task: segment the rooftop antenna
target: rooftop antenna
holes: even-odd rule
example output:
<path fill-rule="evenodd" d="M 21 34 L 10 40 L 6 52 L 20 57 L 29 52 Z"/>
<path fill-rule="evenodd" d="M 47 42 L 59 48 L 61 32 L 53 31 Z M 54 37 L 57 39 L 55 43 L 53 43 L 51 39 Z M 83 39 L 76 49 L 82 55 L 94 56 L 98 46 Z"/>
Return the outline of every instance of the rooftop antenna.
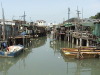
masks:
<path fill-rule="evenodd" d="M 69 24 L 70 12 L 70 8 L 68 8 L 68 22 Z"/>
<path fill-rule="evenodd" d="M 78 5 L 77 7 L 77 11 L 76 9 L 77 13 L 77 17 L 75 26 L 75 30 L 78 31 L 77 25 L 81 22 L 79 21 L 80 17 L 79 18 L 80 11 L 78 9 Z"/>
<path fill-rule="evenodd" d="M 77 13 L 78 23 L 79 25 L 79 18 L 80 20 L 79 14 L 81 14 L 79 10 L 78 9 L 78 5 L 77 7 L 77 11 L 76 9 Z"/>
<path fill-rule="evenodd" d="M 24 10 L 24 15 L 20 17 L 23 17 L 24 24 L 26 20 L 25 19 L 26 15 Z"/>
<path fill-rule="evenodd" d="M 24 16 L 23 14 L 24 20 L 25 23 L 25 16 L 26 18 L 25 12 L 24 10 Z"/>
<path fill-rule="evenodd" d="M 25 20 L 25 16 L 26 18 L 25 12 L 24 10 L 24 22 Z"/>

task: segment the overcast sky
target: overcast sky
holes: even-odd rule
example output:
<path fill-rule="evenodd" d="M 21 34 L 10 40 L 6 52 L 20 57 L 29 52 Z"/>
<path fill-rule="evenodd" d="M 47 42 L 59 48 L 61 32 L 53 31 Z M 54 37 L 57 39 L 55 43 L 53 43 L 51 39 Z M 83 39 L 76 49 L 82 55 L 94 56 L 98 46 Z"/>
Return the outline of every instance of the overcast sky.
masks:
<path fill-rule="evenodd" d="M 81 10 L 81 13 L 82 13 L 82 7 L 83 9 L 83 17 L 85 18 L 89 18 L 87 17 L 93 16 L 99 12 L 100 12 L 100 0 L 0 0 L 3 6 L 5 13 L 5 18 L 8 19 L 12 19 L 12 17 L 15 19 L 22 19 L 18 16 L 22 16 L 24 13 L 25 10 L 27 17 L 26 15 L 26 20 L 28 21 L 32 20 L 33 21 L 40 20 L 44 20 L 51 23 L 52 22 L 60 23 L 61 22 L 64 20 L 68 19 L 68 6 L 70 9 L 70 18 L 75 17 L 77 17 L 76 11 L 77 9 L 77 5 L 80 12 Z M 0 18 L 2 18 L 2 13 L 0 9 L 1 15 L 0 13 Z M 82 14 L 79 15 L 81 16 L 79 17 L 82 17 Z"/>

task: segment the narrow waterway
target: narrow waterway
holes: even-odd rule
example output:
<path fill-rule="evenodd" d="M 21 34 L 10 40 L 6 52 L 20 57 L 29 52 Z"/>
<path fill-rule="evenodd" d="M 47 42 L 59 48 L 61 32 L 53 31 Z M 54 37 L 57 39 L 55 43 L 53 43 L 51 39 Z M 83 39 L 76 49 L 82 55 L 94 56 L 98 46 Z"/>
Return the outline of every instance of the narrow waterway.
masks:
<path fill-rule="evenodd" d="M 64 57 L 60 50 L 60 48 L 67 47 L 74 47 L 74 45 L 70 45 L 72 44 L 65 42 L 67 41 L 56 41 L 50 44 L 50 40 L 49 36 L 45 37 L 44 37 L 32 39 L 33 43 L 32 41 L 32 46 L 28 47 L 24 53 L 19 56 L 15 58 L 0 58 L 0 75 L 99 75 L 100 73 L 100 59 L 86 59 L 80 60 L 68 58 Z"/>

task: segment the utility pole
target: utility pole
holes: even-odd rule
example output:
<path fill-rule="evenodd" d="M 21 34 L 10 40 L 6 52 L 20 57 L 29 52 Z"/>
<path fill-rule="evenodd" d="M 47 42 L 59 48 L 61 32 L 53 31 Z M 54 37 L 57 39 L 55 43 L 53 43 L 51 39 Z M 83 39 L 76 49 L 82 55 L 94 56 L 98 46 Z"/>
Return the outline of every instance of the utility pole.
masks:
<path fill-rule="evenodd" d="M 68 34 L 68 41 L 69 43 L 69 39 L 70 35 L 69 36 L 70 31 L 69 24 L 70 12 L 70 8 L 68 8 L 68 31 L 69 29 Z"/>
<path fill-rule="evenodd" d="M 2 12 L 3 23 L 2 28 L 2 37 L 4 42 L 6 40 L 5 33 L 6 27 L 5 29 L 6 25 L 5 27 L 5 21 L 4 10 L 2 6 L 2 2 L 1 4 Z"/>
<path fill-rule="evenodd" d="M 24 10 L 23 21 L 24 19 L 24 24 L 26 24 L 26 19 L 25 21 L 26 14 L 25 16 L 25 12 Z M 23 46 L 25 42 L 24 43 L 25 40 L 25 36 L 23 34 Z"/>
<path fill-rule="evenodd" d="M 26 22 L 25 23 L 26 19 L 25 21 L 26 16 L 25 12 L 24 10 L 24 15 L 21 17 L 23 17 L 24 25 Z"/>

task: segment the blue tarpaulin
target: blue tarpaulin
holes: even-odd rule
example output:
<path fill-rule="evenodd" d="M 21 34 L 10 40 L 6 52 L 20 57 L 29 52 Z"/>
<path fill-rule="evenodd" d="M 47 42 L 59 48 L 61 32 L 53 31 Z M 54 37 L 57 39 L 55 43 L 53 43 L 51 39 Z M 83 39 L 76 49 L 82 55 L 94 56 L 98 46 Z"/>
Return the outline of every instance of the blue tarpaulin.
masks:
<path fill-rule="evenodd" d="M 20 34 L 22 35 L 26 35 L 26 32 L 25 31 Z"/>

